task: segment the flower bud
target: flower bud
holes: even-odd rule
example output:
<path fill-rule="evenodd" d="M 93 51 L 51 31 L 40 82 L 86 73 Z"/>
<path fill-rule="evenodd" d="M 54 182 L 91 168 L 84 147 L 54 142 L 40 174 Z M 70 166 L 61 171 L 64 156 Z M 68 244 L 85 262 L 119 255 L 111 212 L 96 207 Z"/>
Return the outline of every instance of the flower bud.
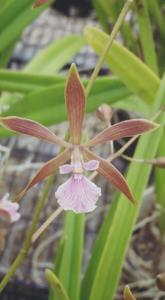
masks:
<path fill-rule="evenodd" d="M 97 115 L 100 120 L 103 121 L 110 122 L 112 118 L 113 113 L 111 108 L 110 106 L 106 104 L 102 104 L 102 105 L 98 107 L 97 111 Z"/>
<path fill-rule="evenodd" d="M 125 286 L 124 291 L 124 300 L 136 300 L 136 299 L 133 295 L 131 291 L 128 286 Z"/>
<path fill-rule="evenodd" d="M 158 289 L 162 291 L 165 291 L 165 273 L 160 273 L 162 274 L 157 275 L 156 282 Z"/>

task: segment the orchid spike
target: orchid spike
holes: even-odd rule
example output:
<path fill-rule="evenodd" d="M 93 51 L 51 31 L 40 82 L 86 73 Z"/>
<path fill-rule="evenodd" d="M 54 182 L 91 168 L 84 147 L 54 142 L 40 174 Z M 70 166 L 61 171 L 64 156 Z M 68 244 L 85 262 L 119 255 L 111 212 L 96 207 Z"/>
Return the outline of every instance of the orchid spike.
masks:
<path fill-rule="evenodd" d="M 0 201 L 0 217 L 7 221 L 12 222 L 10 223 L 17 221 L 20 217 L 20 213 L 18 212 L 19 206 L 19 204 L 17 203 L 11 202 L 11 201 L 7 199 L 9 199 L 9 195 L 8 193 L 4 195 L 4 196 Z"/>
<path fill-rule="evenodd" d="M 42 167 L 17 197 L 16 200 L 20 201 L 27 191 L 40 181 L 52 174 L 59 168 L 60 174 L 67 174 L 71 173 L 71 177 L 57 189 L 55 195 L 60 206 L 65 210 L 71 210 L 76 213 L 89 212 L 95 209 L 97 201 L 101 193 L 101 189 L 84 176 L 84 172 L 96 170 L 109 181 L 126 196 L 132 203 L 134 200 L 132 193 L 127 183 L 121 173 L 110 163 L 93 153 L 89 148 L 100 143 L 104 143 L 126 137 L 136 136 L 155 129 L 158 125 L 153 122 L 141 119 L 135 119 L 121 122 L 110 127 L 98 134 L 86 144 L 81 144 L 83 123 L 86 103 L 85 90 L 82 84 L 75 65 L 73 63 L 71 66 L 66 84 L 65 93 L 66 108 L 68 116 L 70 136 L 70 141 L 66 142 L 58 137 L 51 131 L 42 125 L 34 121 L 13 116 L 11 117 L 1 117 L 0 120 L 1 125 L 13 131 L 39 138 L 51 143 L 57 144 L 66 149 L 56 157 L 44 164 Z"/>

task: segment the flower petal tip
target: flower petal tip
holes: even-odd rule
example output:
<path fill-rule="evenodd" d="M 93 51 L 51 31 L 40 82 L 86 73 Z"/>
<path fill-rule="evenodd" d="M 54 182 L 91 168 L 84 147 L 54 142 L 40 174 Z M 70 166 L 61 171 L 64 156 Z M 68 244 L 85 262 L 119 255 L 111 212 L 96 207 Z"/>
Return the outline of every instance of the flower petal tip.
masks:
<path fill-rule="evenodd" d="M 137 203 L 132 193 L 132 191 L 130 196 L 132 197 L 128 198 L 132 204 L 136 207 L 137 205 Z"/>
<path fill-rule="evenodd" d="M 146 121 L 148 122 L 149 130 L 153 130 L 159 128 L 160 126 L 161 125 L 157 123 L 149 120 L 150 121 Z"/>
<path fill-rule="evenodd" d="M 75 63 L 72 63 L 68 72 L 67 85 L 69 83 L 69 79 L 70 80 L 73 78 L 78 78 L 79 81 L 80 79 L 79 74 Z"/>
<path fill-rule="evenodd" d="M 77 73 L 77 68 L 75 63 L 72 63 L 70 67 L 69 73 Z"/>

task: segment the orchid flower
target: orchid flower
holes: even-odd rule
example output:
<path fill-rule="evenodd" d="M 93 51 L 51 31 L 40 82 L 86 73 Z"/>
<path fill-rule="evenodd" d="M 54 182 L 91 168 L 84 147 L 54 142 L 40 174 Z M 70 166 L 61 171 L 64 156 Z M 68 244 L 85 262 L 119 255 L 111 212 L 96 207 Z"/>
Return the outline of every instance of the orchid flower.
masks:
<path fill-rule="evenodd" d="M 70 139 L 68 142 L 56 136 L 52 131 L 40 124 L 31 120 L 13 116 L 0 118 L 0 123 L 5 127 L 15 132 L 32 136 L 54 144 L 57 144 L 64 148 L 64 151 L 44 164 L 21 192 L 16 196 L 16 201 L 19 201 L 27 191 L 40 181 L 51 175 L 59 168 L 59 172 L 62 174 L 71 174 L 70 178 L 57 189 L 55 195 L 60 206 L 65 210 L 71 210 L 77 213 L 88 212 L 93 211 L 96 207 L 96 202 L 101 194 L 101 190 L 96 184 L 92 182 L 85 176 L 85 172 L 95 170 L 102 175 L 124 194 L 130 201 L 133 201 L 133 195 L 127 183 L 122 175 L 113 165 L 91 151 L 90 148 L 96 145 L 126 137 L 136 136 L 153 129 L 157 126 L 155 123 L 141 119 L 134 119 L 118 123 L 102 131 L 85 144 L 81 143 L 82 137 L 82 131 L 86 102 L 85 91 L 76 68 L 73 63 L 70 69 L 65 91 L 66 108 L 68 116 Z M 65 164 L 69 159 L 70 163 Z"/>
<path fill-rule="evenodd" d="M 18 212 L 19 206 L 19 204 L 18 203 L 10 202 L 12 201 L 8 200 L 9 196 L 8 192 L 7 194 L 5 194 L 3 198 L 0 201 L 0 217 L 10 222 L 14 222 L 18 220 L 20 217 L 20 213 Z"/>

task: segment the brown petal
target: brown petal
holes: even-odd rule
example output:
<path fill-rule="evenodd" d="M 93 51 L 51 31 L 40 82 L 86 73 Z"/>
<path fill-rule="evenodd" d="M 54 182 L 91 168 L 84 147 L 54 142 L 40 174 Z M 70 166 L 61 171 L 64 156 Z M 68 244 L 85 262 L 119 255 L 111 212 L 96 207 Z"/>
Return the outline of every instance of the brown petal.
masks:
<path fill-rule="evenodd" d="M 142 119 L 131 119 L 133 120 L 129 120 L 118 123 L 106 129 L 97 135 L 92 139 L 88 142 L 87 146 L 91 146 L 102 143 L 114 140 L 117 140 L 121 138 L 128 137 L 129 137 L 142 134 L 142 133 L 150 131 L 154 129 L 159 126 L 156 123 Z"/>
<path fill-rule="evenodd" d="M 59 166 L 65 163 L 70 157 L 70 150 L 69 148 L 54 158 L 50 160 L 43 165 L 32 179 L 22 191 L 17 195 L 16 200 L 18 203 L 21 199 L 30 188 L 47 177 L 51 175 L 57 170 Z"/>
<path fill-rule="evenodd" d="M 85 148 L 83 148 L 83 153 L 86 159 L 90 160 L 93 159 L 98 160 L 100 164 L 99 163 L 99 167 L 97 171 L 102 175 L 109 181 L 118 189 L 124 194 L 125 194 L 128 199 L 132 202 L 134 202 L 134 198 L 130 189 L 126 181 L 121 173 L 110 163 L 109 163 L 105 160 Z"/>
<path fill-rule="evenodd" d="M 35 137 L 41 139 L 42 139 L 51 143 L 55 143 L 61 146 L 68 147 L 69 144 L 56 136 L 54 133 L 44 126 L 36 122 L 29 119 L 19 118 L 21 117 L 10 116 L 12 117 L 8 117 L 0 118 L 0 122 L 2 126 L 10 130 L 15 132 L 24 134 Z"/>
<path fill-rule="evenodd" d="M 124 300 L 136 300 L 128 286 L 125 286 L 124 293 Z"/>
<path fill-rule="evenodd" d="M 47 0 L 36 0 L 33 5 L 33 8 L 36 8 L 42 5 L 47 3 L 49 1 Z"/>
<path fill-rule="evenodd" d="M 80 78 L 75 65 L 73 64 L 72 63 L 69 73 L 65 91 L 66 105 L 68 115 L 70 130 L 71 139 L 72 143 L 76 144 L 80 144 L 83 122 L 86 101 L 85 98 L 85 91 L 80 79 Z"/>

